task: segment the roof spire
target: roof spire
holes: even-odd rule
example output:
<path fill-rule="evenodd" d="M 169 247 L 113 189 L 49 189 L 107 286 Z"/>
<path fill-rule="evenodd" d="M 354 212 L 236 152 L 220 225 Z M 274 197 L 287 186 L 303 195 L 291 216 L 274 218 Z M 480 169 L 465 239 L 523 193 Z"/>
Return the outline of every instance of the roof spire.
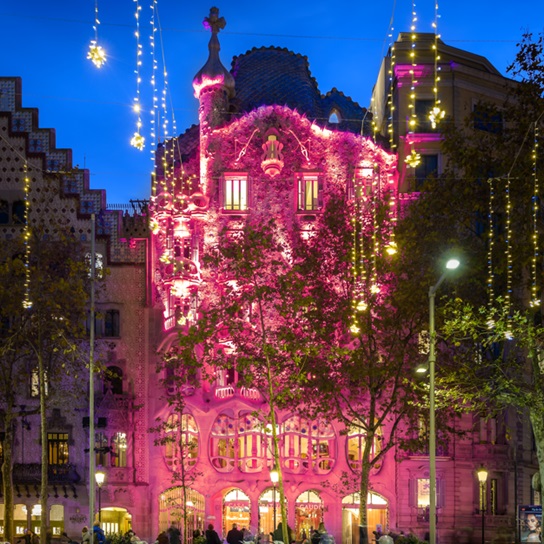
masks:
<path fill-rule="evenodd" d="M 226 22 L 224 18 L 219 16 L 219 9 L 216 7 L 211 7 L 209 16 L 204 19 L 203 24 L 206 29 L 211 31 L 211 37 L 208 46 L 209 52 L 209 56 L 207 61 L 203 68 L 197 73 L 193 81 L 193 86 L 195 90 L 195 96 L 199 98 L 202 89 L 213 85 L 222 84 L 226 89 L 230 97 L 234 97 L 234 88 L 235 84 L 233 76 L 230 73 L 222 64 L 219 57 L 220 46 L 218 38 L 218 33 L 226 26 Z"/>

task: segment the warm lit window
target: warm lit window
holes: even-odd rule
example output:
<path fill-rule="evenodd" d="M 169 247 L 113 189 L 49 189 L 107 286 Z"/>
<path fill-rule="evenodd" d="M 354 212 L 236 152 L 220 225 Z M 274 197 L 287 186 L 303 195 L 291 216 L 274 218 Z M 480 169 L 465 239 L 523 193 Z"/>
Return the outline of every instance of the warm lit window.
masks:
<path fill-rule="evenodd" d="M 319 178 L 316 174 L 303 174 L 298 177 L 297 184 L 297 192 L 298 196 L 297 201 L 297 207 L 299 211 L 316 211 L 322 209 L 322 185 Z"/>
<path fill-rule="evenodd" d="M 110 456 L 111 462 L 111 466 L 116 467 L 127 467 L 127 450 L 128 446 L 127 441 L 127 434 L 123 432 L 118 432 L 113 435 L 111 442 L 111 451 Z"/>
<path fill-rule="evenodd" d="M 238 461 L 238 466 L 241 472 L 257 472 L 262 471 L 265 457 L 265 437 L 262 422 L 256 417 L 248 413 L 240 415 L 237 426 L 238 434 L 238 449 L 237 453 Z"/>
<path fill-rule="evenodd" d="M 244 211 L 248 209 L 248 180 L 247 175 L 225 175 L 223 180 L 222 191 L 222 206 L 224 210 L 237 211 Z"/>
<path fill-rule="evenodd" d="M 348 456 L 348 463 L 353 470 L 360 470 L 362 463 L 362 457 L 365 446 L 367 432 L 359 425 L 352 425 L 349 430 L 347 442 Z M 381 450 L 381 432 L 379 431 L 375 434 L 371 450 L 371 458 L 375 457 Z"/>
<path fill-rule="evenodd" d="M 221 472 L 230 472 L 234 470 L 235 462 L 236 426 L 235 419 L 225 414 L 220 414 L 215 420 L 211 430 L 209 448 L 210 446 L 210 458 L 212 466 L 217 470 Z"/>
<path fill-rule="evenodd" d="M 181 425 L 177 414 L 173 414 L 168 417 L 166 432 L 164 439 L 164 454 L 167 465 L 173 470 L 178 470 L 181 460 L 183 460 L 185 469 L 190 469 L 196 464 L 199 452 L 199 438 L 198 429 L 194 417 L 190 414 L 183 414 L 181 418 Z"/>
<path fill-rule="evenodd" d="M 410 506 L 417 509 L 417 516 L 420 521 L 429 521 L 430 493 L 430 480 L 427 478 L 414 478 L 409 481 L 410 491 Z M 436 483 L 436 507 L 441 509 L 444 505 L 444 480 L 441 478 L 437 478 Z"/>
<path fill-rule="evenodd" d="M 69 463 L 68 437 L 68 433 L 48 433 L 48 461 L 49 465 L 61 465 Z"/>
<path fill-rule="evenodd" d="M 334 467 L 336 456 L 336 436 L 331 425 L 320 421 L 312 422 L 298 416 L 292 416 L 283 422 L 281 429 L 283 444 L 283 450 L 282 454 L 285 471 L 297 474 L 304 473 L 310 470 L 319 474 L 327 473 Z"/>
<path fill-rule="evenodd" d="M 107 455 L 109 451 L 108 442 L 107 436 L 104 433 L 100 432 L 95 434 L 95 460 L 96 466 L 106 466 L 107 462 Z"/>

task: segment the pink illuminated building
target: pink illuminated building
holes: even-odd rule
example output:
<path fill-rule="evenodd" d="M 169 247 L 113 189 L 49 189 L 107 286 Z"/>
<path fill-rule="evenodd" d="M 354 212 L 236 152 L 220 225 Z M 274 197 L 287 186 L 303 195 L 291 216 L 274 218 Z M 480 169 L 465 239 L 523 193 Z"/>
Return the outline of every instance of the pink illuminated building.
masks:
<path fill-rule="evenodd" d="M 137 202 L 122 210 L 107 209 L 104 192 L 89 189 L 88 172 L 72 167 L 69 150 L 56 149 L 53 131 L 38 127 L 37 110 L 21 106 L 21 80 L 0 77 L 0 133 L 6 145 L 0 156 L 0 236 L 6 240 L 20 229 L 18 218 L 24 157 L 34 173 L 34 188 L 52 187 L 54 196 L 44 213 L 66 217 L 82 240 L 90 241 L 90 213 L 97 213 L 97 250 L 110 270 L 105 291 L 100 295 L 97 352 L 114 377 L 96 381 L 96 460 L 107 475 L 101 491 L 102 521 L 107 533 L 124 532 L 132 527 L 142 539 L 152 542 L 174 522 L 192 539 L 192 531 L 212 523 L 223 538 L 234 522 L 267 536 L 281 517 L 276 489 L 270 479 L 271 458 L 257 413 L 263 398 L 257 389 L 238 386 L 237 372 L 217 371 L 211 380 L 189 381 L 183 389 L 185 408 L 180 420 L 167 401 L 174 392 L 168 388 L 168 375 L 155 372 L 161 355 L 175 344 L 178 334 L 198 318 L 197 307 L 204 291 L 201 258 L 207 235 L 222 226 L 236 231 L 251 211 L 275 208 L 310 237 L 331 187 L 351 192 L 355 183 L 395 203 L 413 198 L 419 177 L 441 167 L 439 132 L 423 127 L 407 130 L 409 75 L 407 35 L 399 36 L 394 63 L 386 56 L 374 92 L 372 111 L 377 133 L 373 134 L 372 114 L 336 89 L 322 95 L 304 56 L 276 47 L 256 48 L 234 58 L 230 72 L 220 63 L 218 34 L 226 23 L 213 8 L 205 22 L 211 33 L 208 59 L 193 81 L 200 124 L 158 146 L 149 202 Z M 518 421 L 509 413 L 487 420 L 465 415 L 456 424 L 466 433 L 440 444 L 437 454 L 438 541 L 442 544 L 480 542 L 481 492 L 475 471 L 483 463 L 489 471 L 485 496 L 487 536 L 515 538 L 515 512 L 519 504 L 537 504 L 540 499 L 530 484 L 537 465 L 528 421 Z M 278 414 L 288 522 L 298 540 L 322 522 L 338 544 L 358 543 L 358 492 L 340 485 L 344 473 L 355 474 L 359 469 L 364 436 L 335 422 L 312 421 L 286 411 Z M 368 528 L 412 533 L 424 539 L 429 527 L 429 459 L 425 451 L 411 455 L 392 449 L 371 476 Z M 74 412 L 54 411 L 49 419 L 51 447 L 64 451 L 63 462 L 75 468 L 51 484 L 49 517 L 56 538 L 64 530 L 75 540 L 86 523 L 89 491 L 86 417 L 86 398 Z M 444 107 L 460 119 L 480 96 L 500 98 L 506 81 L 484 58 L 441 44 Z M 31 415 L 17 427 L 16 464 L 14 471 L 16 531 L 35 525 L 42 514 L 35 511 L 39 453 L 37 416 Z M 430 36 L 422 35 L 419 69 L 421 112 L 433 101 L 434 58 L 422 44 L 433 44 Z M 177 441 L 157 446 L 152 428 L 158 419 L 170 422 Z M 413 148 L 426 157 L 420 172 L 407 171 L 404 159 Z M 22 405 L 35 406 L 37 400 L 27 391 L 21 392 Z M 172 476 L 182 468 L 186 476 L 185 487 Z M 394 226 L 398 207 L 393 204 L 389 224 Z"/>

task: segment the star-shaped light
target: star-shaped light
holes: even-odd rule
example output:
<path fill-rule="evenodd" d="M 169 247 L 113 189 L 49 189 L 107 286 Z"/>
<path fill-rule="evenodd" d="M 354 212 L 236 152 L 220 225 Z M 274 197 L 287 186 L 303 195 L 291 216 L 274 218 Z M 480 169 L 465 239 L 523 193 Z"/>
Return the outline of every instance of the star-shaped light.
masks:
<path fill-rule="evenodd" d="M 409 168 L 415 168 L 419 165 L 421 161 L 421 157 L 419 153 L 417 153 L 413 148 L 411 152 L 405 159 L 405 162 Z"/>
<path fill-rule="evenodd" d="M 431 111 L 429 115 L 429 118 L 431 122 L 432 128 L 435 129 L 437 125 L 437 123 L 443 119 L 445 115 L 445 111 L 440 109 L 437 105 Z"/>
<path fill-rule="evenodd" d="M 90 59 L 97 68 L 101 68 L 105 64 L 106 60 L 106 55 L 105 51 L 102 47 L 97 44 L 96 40 L 91 40 L 89 47 L 89 51 L 86 59 Z"/>
<path fill-rule="evenodd" d="M 145 144 L 145 138 L 142 136 L 137 132 L 135 132 L 130 142 L 132 146 L 141 151 L 144 148 Z"/>

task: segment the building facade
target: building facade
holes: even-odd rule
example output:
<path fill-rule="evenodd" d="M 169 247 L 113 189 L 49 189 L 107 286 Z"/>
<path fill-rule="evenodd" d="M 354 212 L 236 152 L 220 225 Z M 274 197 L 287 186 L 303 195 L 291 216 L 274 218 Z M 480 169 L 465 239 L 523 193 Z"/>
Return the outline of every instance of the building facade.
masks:
<path fill-rule="evenodd" d="M 33 194 L 48 188 L 52 196 L 46 208 L 29 205 L 30 213 L 61 217 L 90 245 L 91 213 L 96 214 L 97 249 L 110 273 L 98 301 L 97 342 L 99 356 L 111 373 L 104 379 L 96 377 L 95 457 L 107 476 L 100 490 L 101 522 L 108 533 L 124 532 L 132 527 L 141 538 L 150 541 L 174 522 L 192 539 L 192 531 L 213 524 L 223 538 L 233 522 L 267 536 L 281 519 L 277 491 L 270 479 L 271 458 L 257 413 L 263 401 L 258 390 L 237 386 L 237 373 L 217 372 L 212 381 L 189 382 L 183 392 L 186 407 L 181 417 L 171 411 L 167 375 L 155 372 L 161 355 L 175 344 L 179 332 L 196 319 L 202 283 L 201 258 L 206 235 L 219 224 L 236 231 L 248 211 L 266 205 L 283 211 L 296 227 L 311 234 L 330 187 L 352 192 L 354 183 L 393 201 L 418 191 L 418 183 L 441 166 L 440 134 L 422 121 L 436 101 L 432 86 L 436 83 L 434 36 L 419 36 L 417 112 L 422 112 L 419 127 L 410 127 L 410 90 L 413 80 L 409 35 L 402 34 L 383 64 L 373 97 L 374 135 L 367 110 L 335 89 L 323 96 L 310 72 L 306 58 L 281 48 L 256 48 L 234 59 L 230 72 L 220 62 L 218 33 L 224 22 L 213 9 L 207 21 L 211 34 L 208 60 L 193 81 L 199 112 L 199 125 L 158 146 L 149 202 L 135 202 L 124 210 L 108 209 L 104 191 L 89 189 L 89 172 L 72 167 L 70 151 L 56 149 L 53 130 L 39 128 L 37 109 L 22 107 L 21 80 L 0 77 L 0 167 L 0 234 L 5 240 L 21 231 L 22 174 L 31 172 Z M 537 467 L 529 425 L 506 413 L 502 419 L 485 420 L 466 415 L 458 423 L 463 437 L 453 437 L 437 451 L 438 537 L 441 542 L 479 542 L 482 498 L 475 471 L 483 463 L 488 470 L 485 523 L 490 537 L 514 537 L 517 505 L 537 503 L 530 480 Z M 332 422 L 308 421 L 287 411 L 278 414 L 288 522 L 298 541 L 322 522 L 339 543 L 350 544 L 358 540 L 358 493 L 339 484 L 344 473 L 355 474 L 359 468 L 363 435 Z M 88 482 L 88 399 L 71 412 L 54 412 L 49 417 L 51 448 L 64 451 L 62 459 L 52 456 L 49 463 L 70 465 L 61 478 L 51 481 L 49 521 L 55 537 L 65 530 L 75 539 L 89 522 L 88 497 L 96 485 Z M 371 477 L 369 524 L 372 529 L 411 532 L 424 539 L 428 531 L 429 479 L 428 454 L 409 455 L 393 450 Z M 482 97 L 500 100 L 509 82 L 484 59 L 440 43 L 442 108 L 460 118 Z M 22 416 L 16 430 L 16 462 L 14 469 L 16 535 L 39 524 L 38 499 L 40 453 L 37 416 Z M 157 420 L 170 421 L 176 441 L 157 444 L 157 433 L 149 432 Z M 405 159 L 414 149 L 425 158 L 421 170 L 407 171 Z M 22 394 L 20 403 L 30 410 L 37 403 L 30 390 Z M 182 465 L 188 479 L 185 485 L 173 478 Z M 516 429 L 509 438 L 506 429 Z"/>

